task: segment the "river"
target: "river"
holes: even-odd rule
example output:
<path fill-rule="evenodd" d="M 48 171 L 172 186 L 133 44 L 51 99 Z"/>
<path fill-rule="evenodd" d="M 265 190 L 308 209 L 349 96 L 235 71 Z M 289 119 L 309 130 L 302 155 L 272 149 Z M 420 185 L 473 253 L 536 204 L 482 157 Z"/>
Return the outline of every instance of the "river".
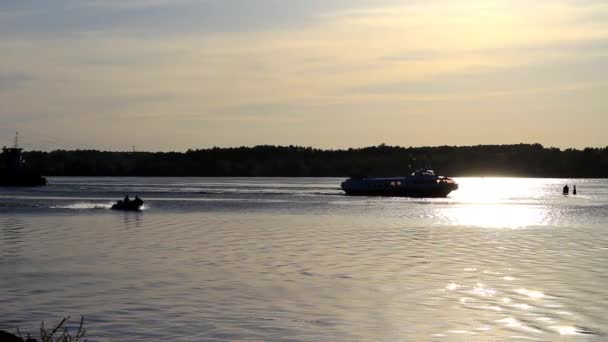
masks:
<path fill-rule="evenodd" d="M 545 340 L 600 341 L 608 338 L 608 180 L 579 179 L 457 178 L 460 188 L 444 199 L 344 197 L 337 178 L 74 178 L 50 178 L 48 187 L 25 189 L 0 188 L 0 329 L 36 333 L 42 319 L 50 326 L 70 314 L 73 325 L 84 315 L 89 341 L 430 341 Z M 146 201 L 143 212 L 134 213 L 109 211 L 112 202 L 127 194 L 138 195 Z M 560 191 L 564 184 L 577 185 L 578 196 L 563 196 Z"/>

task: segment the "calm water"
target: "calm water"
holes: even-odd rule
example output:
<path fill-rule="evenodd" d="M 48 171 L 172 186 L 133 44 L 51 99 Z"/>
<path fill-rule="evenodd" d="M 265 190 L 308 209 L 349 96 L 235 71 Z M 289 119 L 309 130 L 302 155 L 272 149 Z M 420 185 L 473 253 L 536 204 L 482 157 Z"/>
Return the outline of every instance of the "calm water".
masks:
<path fill-rule="evenodd" d="M 458 178 L 461 188 L 446 199 L 360 198 L 343 196 L 338 189 L 340 179 L 53 178 L 45 189 L 0 189 L 0 329 L 36 332 L 40 321 L 56 322 L 66 315 L 85 316 L 90 341 L 306 341 L 527 340 L 599 341 L 608 339 L 608 181 L 492 178 Z M 108 211 L 110 202 L 128 193 L 147 199 L 145 210 L 139 214 Z M 561 187 L 566 183 L 578 185 L 579 196 L 561 196 Z"/>

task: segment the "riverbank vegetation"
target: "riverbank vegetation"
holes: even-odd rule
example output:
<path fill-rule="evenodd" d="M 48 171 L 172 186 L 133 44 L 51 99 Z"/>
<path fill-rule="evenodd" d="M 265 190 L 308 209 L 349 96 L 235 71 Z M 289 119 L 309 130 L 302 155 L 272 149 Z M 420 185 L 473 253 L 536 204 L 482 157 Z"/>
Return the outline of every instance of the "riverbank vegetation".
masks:
<path fill-rule="evenodd" d="M 5 342 L 82 342 L 88 341 L 85 339 L 86 331 L 83 326 L 84 324 L 84 318 L 82 316 L 78 326 L 68 326 L 69 316 L 68 316 L 55 326 L 48 328 L 43 321 L 41 324 L 39 334 L 39 340 L 32 337 L 29 333 L 24 337 L 21 331 L 17 330 L 17 336 L 8 332 L 0 330 L 0 341 Z"/>
<path fill-rule="evenodd" d="M 499 176 L 608 178 L 608 148 L 586 148 L 582 150 L 570 149 L 546 148 L 538 144 L 419 147 L 407 147 L 390 146 L 382 145 L 355 149 L 327 150 L 295 146 L 264 146 L 191 150 L 184 152 L 108 152 L 92 150 L 58 150 L 50 152 L 31 151 L 24 154 L 29 166 L 48 176 L 234 176 L 253 177 L 257 176 L 272 177 L 340 177 L 357 174 L 383 176 L 408 174 L 413 168 L 432 168 L 444 175 L 457 176 Z"/>

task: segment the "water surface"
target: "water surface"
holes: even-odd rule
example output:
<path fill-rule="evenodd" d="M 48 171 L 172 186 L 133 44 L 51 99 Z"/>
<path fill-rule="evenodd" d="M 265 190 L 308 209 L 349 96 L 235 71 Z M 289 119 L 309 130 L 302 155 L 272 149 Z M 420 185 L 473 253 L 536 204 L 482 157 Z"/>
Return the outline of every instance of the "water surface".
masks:
<path fill-rule="evenodd" d="M 66 315 L 85 316 L 90 341 L 240 341 L 263 340 L 300 341 L 341 340 L 345 341 L 480 340 L 548 340 L 599 341 L 607 339 L 608 313 L 608 180 L 574 180 L 506 178 L 457 178 L 461 188 L 444 199 L 346 197 L 338 188 L 341 179 L 247 178 L 51 178 L 47 188 L 0 190 L 0 329 L 37 332 L 40 320 L 56 322 Z M 140 195 L 147 203 L 142 213 L 112 212 L 108 206 L 126 193 Z M 563 197 L 560 189 L 565 184 L 576 184 L 580 195 Z"/>

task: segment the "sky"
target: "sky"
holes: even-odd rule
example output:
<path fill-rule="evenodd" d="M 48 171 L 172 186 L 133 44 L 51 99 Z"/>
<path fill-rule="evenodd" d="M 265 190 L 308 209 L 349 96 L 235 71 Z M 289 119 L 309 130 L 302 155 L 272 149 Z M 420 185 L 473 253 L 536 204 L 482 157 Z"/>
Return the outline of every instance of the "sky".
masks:
<path fill-rule="evenodd" d="M 41 150 L 80 149 L 176 151 L 217 146 L 298 145 L 326 148 L 360 147 L 381 144 L 415 146 L 535 143 L 563 148 L 603 147 L 608 145 L 608 1 L 602 0 L 475 1 L 415 0 L 0 0 L 0 145 L 10 145 L 17 130 L 24 148 Z"/>

